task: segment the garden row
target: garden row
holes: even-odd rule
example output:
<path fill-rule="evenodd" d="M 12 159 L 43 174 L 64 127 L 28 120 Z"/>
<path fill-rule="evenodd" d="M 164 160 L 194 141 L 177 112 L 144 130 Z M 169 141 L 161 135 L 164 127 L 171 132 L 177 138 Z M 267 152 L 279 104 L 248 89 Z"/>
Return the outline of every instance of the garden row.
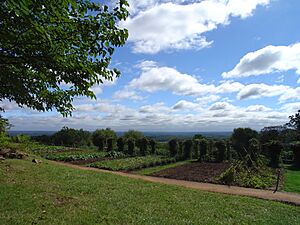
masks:
<path fill-rule="evenodd" d="M 91 167 L 110 170 L 115 171 L 121 171 L 119 170 L 125 171 L 129 171 L 134 170 L 151 167 L 163 165 L 172 163 L 176 162 L 175 158 L 171 158 L 158 156 L 145 156 L 141 157 L 132 157 L 121 159 L 109 160 L 105 161 L 101 161 L 88 165 Z"/>

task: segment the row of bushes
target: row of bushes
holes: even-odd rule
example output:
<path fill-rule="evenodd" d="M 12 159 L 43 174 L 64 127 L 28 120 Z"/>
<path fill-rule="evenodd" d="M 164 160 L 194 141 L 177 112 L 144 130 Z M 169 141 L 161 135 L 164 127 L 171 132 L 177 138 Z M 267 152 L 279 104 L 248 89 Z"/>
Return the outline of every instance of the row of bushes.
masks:
<path fill-rule="evenodd" d="M 201 139 L 195 139 L 191 140 L 191 139 L 180 141 L 177 139 L 173 139 L 168 142 L 169 152 L 171 157 L 175 157 L 181 160 L 193 159 L 197 159 L 200 161 L 209 161 L 222 162 L 225 160 L 229 159 L 230 152 L 229 154 L 230 149 L 227 149 L 227 144 L 225 141 L 221 140 L 213 142 L 203 138 Z"/>

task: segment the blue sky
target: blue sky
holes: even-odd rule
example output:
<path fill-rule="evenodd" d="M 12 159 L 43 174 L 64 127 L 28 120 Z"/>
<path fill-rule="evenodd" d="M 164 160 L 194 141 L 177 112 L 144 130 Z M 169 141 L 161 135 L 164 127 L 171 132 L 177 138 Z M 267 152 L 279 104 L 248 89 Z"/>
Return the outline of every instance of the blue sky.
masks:
<path fill-rule="evenodd" d="M 33 111 L 29 109 L 19 109 L 14 103 L 4 102 L 0 103 L 7 110 L 4 114 L 14 126 L 12 130 L 57 130 L 64 126 L 91 130 L 108 127 L 120 131 L 135 129 L 146 131 L 229 131 L 236 127 L 250 127 L 258 130 L 265 126 L 280 125 L 288 121 L 288 116 L 294 114 L 300 107 L 300 32 L 298 28 L 300 1 L 292 0 L 177 0 L 173 1 L 143 0 L 130 0 L 130 17 L 119 25 L 129 30 L 129 38 L 126 46 L 118 49 L 113 57 L 113 65 L 122 72 L 122 76 L 113 82 L 107 82 L 93 89 L 97 95 L 97 102 L 84 98 L 79 98 L 74 101 L 76 109 L 71 118 L 64 118 L 55 111 L 43 113 Z"/>

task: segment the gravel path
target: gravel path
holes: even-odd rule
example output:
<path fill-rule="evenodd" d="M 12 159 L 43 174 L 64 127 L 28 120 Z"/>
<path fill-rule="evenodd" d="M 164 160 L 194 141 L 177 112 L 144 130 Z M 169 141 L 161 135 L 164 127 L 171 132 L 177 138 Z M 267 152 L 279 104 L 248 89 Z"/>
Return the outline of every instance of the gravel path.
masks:
<path fill-rule="evenodd" d="M 150 182 L 160 183 L 169 185 L 173 185 L 205 191 L 212 192 L 228 194 L 233 195 L 248 196 L 263 199 L 277 201 L 291 204 L 295 205 L 300 206 L 300 195 L 295 193 L 279 192 L 273 193 L 273 191 L 256 189 L 246 188 L 234 186 L 230 186 L 207 183 L 194 182 L 181 180 L 172 179 L 157 177 L 145 176 L 127 173 L 121 172 L 117 172 L 88 167 L 59 162 L 52 162 L 59 165 L 67 166 L 71 168 L 89 171 L 104 172 L 131 178 L 138 179 Z"/>

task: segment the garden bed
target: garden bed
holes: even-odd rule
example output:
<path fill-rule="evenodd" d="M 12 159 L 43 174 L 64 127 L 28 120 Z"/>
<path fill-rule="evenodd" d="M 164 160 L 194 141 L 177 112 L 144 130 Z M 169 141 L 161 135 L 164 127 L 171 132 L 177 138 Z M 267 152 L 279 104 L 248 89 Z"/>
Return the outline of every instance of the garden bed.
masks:
<path fill-rule="evenodd" d="M 92 167 L 109 170 L 116 171 L 130 171 L 138 169 L 150 167 L 167 164 L 175 162 L 175 158 L 169 158 L 158 156 L 145 156 L 141 157 L 134 157 L 119 159 L 111 160 L 107 160 L 93 163 L 88 166 Z"/>
<path fill-rule="evenodd" d="M 200 182 L 219 183 L 219 182 L 216 177 L 218 177 L 230 167 L 230 163 L 205 163 L 193 162 L 188 164 L 187 164 L 176 167 L 170 168 L 163 170 L 151 174 L 149 175 L 154 176 L 174 179 L 192 181 Z"/>
<path fill-rule="evenodd" d="M 81 151 L 83 152 L 72 152 L 57 154 L 48 154 L 43 157 L 49 160 L 60 161 L 68 162 L 75 161 L 80 161 L 93 159 L 97 159 L 105 157 L 106 153 L 104 152 L 87 152 Z"/>

